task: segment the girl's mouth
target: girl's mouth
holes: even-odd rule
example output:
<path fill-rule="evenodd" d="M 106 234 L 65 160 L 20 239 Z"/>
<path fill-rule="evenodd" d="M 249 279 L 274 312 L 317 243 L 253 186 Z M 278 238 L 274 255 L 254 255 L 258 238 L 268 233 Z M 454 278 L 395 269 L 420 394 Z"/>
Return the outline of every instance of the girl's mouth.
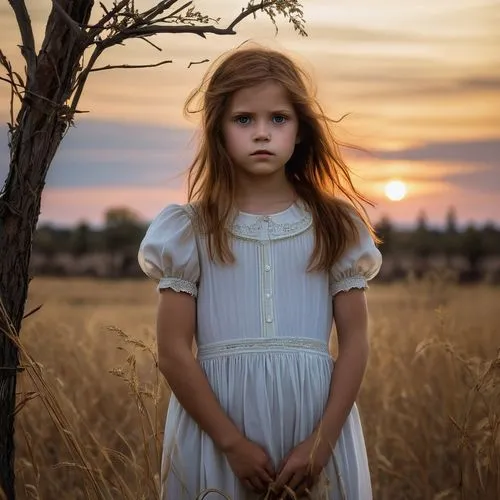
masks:
<path fill-rule="evenodd" d="M 250 155 L 253 156 L 271 156 L 274 154 L 267 150 L 257 150 Z"/>

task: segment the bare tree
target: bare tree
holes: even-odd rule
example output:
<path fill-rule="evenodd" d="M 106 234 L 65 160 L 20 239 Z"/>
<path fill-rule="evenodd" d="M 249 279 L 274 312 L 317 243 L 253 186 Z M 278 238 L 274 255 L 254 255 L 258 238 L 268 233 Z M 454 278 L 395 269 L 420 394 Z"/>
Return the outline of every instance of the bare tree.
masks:
<path fill-rule="evenodd" d="M 220 26 L 219 20 L 203 14 L 194 7 L 191 1 L 167 0 L 159 1 L 151 8 L 142 12 L 135 8 L 135 0 L 115 0 L 109 8 L 100 2 L 100 6 L 104 11 L 100 20 L 94 24 L 88 24 L 95 4 L 93 0 L 52 0 L 52 7 L 47 21 L 44 41 L 37 53 L 29 13 L 24 0 L 8 0 L 16 17 L 22 40 L 21 52 L 26 62 L 25 75 L 21 76 L 0 50 L 0 62 L 7 74 L 0 78 L 11 87 L 9 135 L 10 161 L 9 173 L 0 195 L 0 297 L 3 313 L 0 318 L 0 484 L 8 500 L 14 499 L 14 423 L 16 378 L 19 368 L 17 347 L 8 335 L 19 335 L 27 297 L 32 239 L 40 211 L 40 201 L 47 173 L 56 152 L 69 127 L 73 124 L 88 77 L 91 73 L 119 68 L 135 68 L 159 66 L 172 61 L 166 60 L 153 64 L 96 66 L 98 59 L 108 48 L 119 45 L 130 39 L 140 39 L 155 49 L 162 50 L 149 39 L 161 33 L 190 33 L 205 38 L 209 35 L 233 35 L 238 24 L 249 16 L 255 16 L 259 11 L 268 15 L 276 27 L 276 16 L 284 16 L 300 34 L 305 35 L 302 9 L 298 0 L 251 0 L 227 26 Z"/>

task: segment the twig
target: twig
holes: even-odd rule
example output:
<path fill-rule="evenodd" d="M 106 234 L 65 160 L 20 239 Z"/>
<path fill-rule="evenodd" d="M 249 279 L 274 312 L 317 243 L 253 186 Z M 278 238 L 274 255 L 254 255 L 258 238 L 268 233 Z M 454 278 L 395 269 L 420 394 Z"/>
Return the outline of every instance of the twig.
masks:
<path fill-rule="evenodd" d="M 22 96 L 18 88 L 18 85 L 13 81 L 12 76 L 10 80 L 8 78 L 0 77 L 0 80 L 10 84 L 11 87 L 14 94 L 18 97 L 21 102 L 22 100 Z"/>
<path fill-rule="evenodd" d="M 40 304 L 40 305 L 36 307 L 27 313 L 23 315 L 23 320 L 27 318 L 38 311 L 43 307 L 43 304 Z"/>
<path fill-rule="evenodd" d="M 130 65 L 126 64 L 120 65 L 109 65 L 102 67 L 93 68 L 88 72 L 94 72 L 113 69 L 129 69 L 144 68 L 148 68 L 157 67 L 168 63 L 172 63 L 174 61 L 170 60 L 166 60 L 158 63 L 153 64 L 137 65 Z"/>
<path fill-rule="evenodd" d="M 266 8 L 271 6 L 277 2 L 277 0 L 271 0 L 265 3 L 261 2 L 260 4 L 250 7 L 247 9 L 242 11 L 239 16 L 236 17 L 233 21 L 226 29 L 233 31 L 233 28 L 238 24 L 245 18 L 259 10 L 263 10 Z"/>
<path fill-rule="evenodd" d="M 174 25 L 160 26 L 153 24 L 125 28 L 103 42 L 106 47 L 112 46 L 122 42 L 124 40 L 132 38 L 142 38 L 152 36 L 161 33 L 168 33 L 172 34 L 181 33 L 188 33 L 195 34 L 204 38 L 207 33 L 218 35 L 235 35 L 234 27 L 249 16 L 260 10 L 262 10 L 275 4 L 277 0 L 272 0 L 267 2 L 262 2 L 256 5 L 251 6 L 245 9 L 225 28 L 220 28 L 213 25 Z M 162 7 L 176 3 L 172 0 L 162 3 Z M 140 16 L 143 20 L 147 20 L 146 13 Z"/>
<path fill-rule="evenodd" d="M 99 22 L 91 27 L 88 33 L 91 39 L 94 40 L 95 37 L 102 32 L 105 27 L 105 24 L 111 19 L 119 12 L 128 4 L 130 0 L 123 0 L 115 5 L 113 9 L 108 12 L 102 2 L 100 4 L 104 11 L 107 12 L 105 16 L 103 16 Z"/>
<path fill-rule="evenodd" d="M 11 85 L 11 91 L 9 107 L 10 113 L 10 125 L 13 130 L 15 128 L 14 109 L 14 103 L 15 89 L 15 85 Z"/>
<path fill-rule="evenodd" d="M 0 80 L 5 82 L 11 85 L 14 89 L 17 96 L 22 100 L 22 96 L 18 88 L 19 86 L 23 89 L 25 89 L 25 88 L 24 84 L 20 84 L 15 82 L 12 77 L 12 73 L 9 73 L 9 78 L 1 77 L 0 76 Z"/>
<path fill-rule="evenodd" d="M 27 79 L 30 83 L 34 77 L 36 68 L 37 60 L 35 49 L 35 45 L 31 21 L 26 5 L 24 0 L 8 0 L 11 6 L 14 11 L 21 35 L 22 43 L 21 52 L 26 61 L 27 65 L 26 71 L 27 75 Z"/>
<path fill-rule="evenodd" d="M 169 8 L 175 4 L 179 0 L 163 0 L 155 6 L 149 10 L 141 14 L 141 18 L 145 21 L 148 21 L 153 18 L 162 13 Z"/>
<path fill-rule="evenodd" d="M 26 87 L 26 86 L 23 80 L 20 75 L 16 72 L 12 70 L 11 71 L 11 75 L 9 75 L 12 79 L 14 82 L 14 78 L 12 77 L 16 77 L 17 81 L 16 86 L 25 89 Z"/>
<path fill-rule="evenodd" d="M 101 2 L 99 2 L 99 3 L 101 7 L 104 11 L 107 16 L 109 13 L 109 11 L 108 11 L 106 6 Z"/>
<path fill-rule="evenodd" d="M 182 26 L 147 26 L 130 30 L 128 29 L 123 30 L 120 34 L 120 41 L 125 39 L 132 38 L 152 36 L 161 33 L 168 33 L 172 34 L 183 33 L 189 33 L 198 35 L 206 39 L 206 34 L 227 35 L 232 35 L 236 34 L 232 27 L 222 28 L 218 28 L 214 26 L 190 26 L 184 25 Z"/>
<path fill-rule="evenodd" d="M 164 50 L 162 48 L 156 45 L 152 42 L 146 38 L 140 37 L 140 39 L 141 39 L 155 48 L 156 50 L 160 51 Z"/>
<path fill-rule="evenodd" d="M 69 107 L 69 113 L 74 113 L 83 92 L 84 87 L 89 74 L 97 60 L 101 54 L 104 49 L 101 42 L 99 45 L 97 45 L 91 55 L 86 67 L 78 76 L 75 86 L 75 93 L 72 99 L 71 103 Z"/>
<path fill-rule="evenodd" d="M 21 77 L 17 73 L 13 71 L 11 63 L 0 49 L 0 65 L 4 67 L 7 73 L 7 78 L 1 77 L 0 76 L 0 80 L 7 82 L 10 86 L 10 105 L 9 109 L 10 119 L 10 126 L 13 130 L 15 126 L 14 111 L 14 98 L 17 97 L 21 103 L 23 101 L 23 97 L 20 92 L 18 87 L 21 87 L 25 90 L 24 82 L 23 82 Z M 17 77 L 18 82 L 15 81 L 14 77 Z"/>
<path fill-rule="evenodd" d="M 192 0 L 190 0 L 181 7 L 170 13 L 162 17 L 158 17 L 165 11 L 167 7 L 163 8 L 160 12 L 160 10 L 155 13 L 155 16 L 151 16 L 151 15 L 146 18 L 142 13 L 141 15 L 141 23 L 138 23 L 134 26 L 130 26 L 127 28 L 141 27 L 151 25 L 158 25 L 162 23 L 176 19 L 178 14 L 192 4 Z"/>
<path fill-rule="evenodd" d="M 187 7 L 193 3 L 192 0 L 190 0 L 179 8 L 170 14 L 170 17 L 174 17 L 178 14 L 183 10 L 187 8 Z"/>
<path fill-rule="evenodd" d="M 209 62 L 209 59 L 204 59 L 200 61 L 191 61 L 188 66 L 188 70 L 192 65 L 204 64 L 203 63 Z"/>
<path fill-rule="evenodd" d="M 6 79 L 8 78 L 0 77 L 0 80 L 5 82 L 11 85 L 14 85 L 14 82 L 11 80 Z"/>

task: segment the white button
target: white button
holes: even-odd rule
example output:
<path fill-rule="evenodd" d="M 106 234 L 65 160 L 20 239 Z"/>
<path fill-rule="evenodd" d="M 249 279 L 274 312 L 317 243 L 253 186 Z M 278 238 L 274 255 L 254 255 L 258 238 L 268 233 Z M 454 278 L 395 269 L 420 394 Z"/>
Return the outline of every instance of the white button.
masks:
<path fill-rule="evenodd" d="M 266 322 L 268 323 L 272 323 L 273 320 L 271 316 L 269 316 L 266 318 Z"/>
<path fill-rule="evenodd" d="M 271 266 L 270 265 L 266 265 L 265 267 L 265 271 L 268 272 L 271 270 Z"/>
<path fill-rule="evenodd" d="M 267 294 L 266 292 L 266 298 L 271 298 L 272 294 L 273 293 L 268 292 Z"/>

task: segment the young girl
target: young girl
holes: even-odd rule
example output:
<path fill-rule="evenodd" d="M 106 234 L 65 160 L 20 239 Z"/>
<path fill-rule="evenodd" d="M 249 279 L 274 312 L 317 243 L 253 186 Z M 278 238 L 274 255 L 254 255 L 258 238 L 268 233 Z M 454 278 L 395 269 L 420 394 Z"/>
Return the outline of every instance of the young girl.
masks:
<path fill-rule="evenodd" d="M 160 283 L 157 322 L 159 365 L 172 390 L 165 431 L 161 498 L 171 500 L 222 499 L 292 498 L 367 500 L 372 497 L 365 445 L 355 402 L 368 358 L 366 282 L 377 274 L 382 262 L 374 233 L 360 202 L 367 201 L 355 189 L 330 130 L 330 123 L 308 90 L 301 70 L 286 56 L 273 50 L 249 48 L 231 53 L 207 76 L 202 102 L 202 135 L 199 150 L 190 169 L 189 205 L 168 205 L 152 222 L 139 249 L 139 263 L 146 274 Z M 335 322 L 339 349 L 335 365 L 329 353 L 330 333 Z M 187 108 L 200 93 L 200 89 L 189 98 Z M 192 350 L 193 338 L 197 346 L 196 358 Z"/>

